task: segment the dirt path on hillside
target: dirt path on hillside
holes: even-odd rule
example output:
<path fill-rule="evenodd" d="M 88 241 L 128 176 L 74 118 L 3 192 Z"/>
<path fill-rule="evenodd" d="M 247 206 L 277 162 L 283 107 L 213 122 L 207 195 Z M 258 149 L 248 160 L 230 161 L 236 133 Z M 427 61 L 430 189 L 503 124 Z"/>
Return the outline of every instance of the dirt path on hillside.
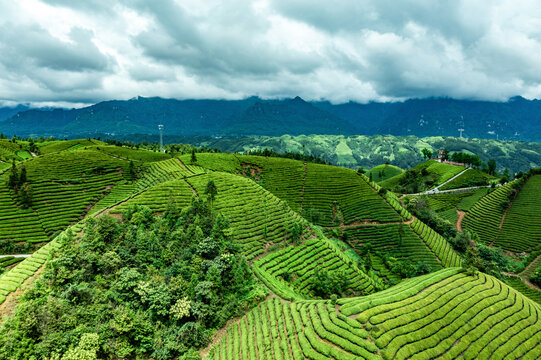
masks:
<path fill-rule="evenodd" d="M 504 212 L 501 219 L 498 230 L 498 233 L 496 237 L 489 245 L 489 247 L 492 247 L 495 242 L 499 237 L 502 228 L 507 214 L 509 210 L 512 206 L 514 202 L 515 199 L 513 199 L 510 203 L 509 205 Z"/>
<path fill-rule="evenodd" d="M 15 291 L 8 294 L 5 301 L 0 305 L 0 323 L 7 317 L 13 316 L 16 308 L 19 303 L 18 299 L 26 289 L 33 285 L 45 268 L 45 264 L 43 264 L 35 273 L 23 282 Z"/>
<path fill-rule="evenodd" d="M 536 262 L 541 258 L 541 254 L 538 256 L 529 263 L 519 275 L 521 276 L 525 273 L 531 268 L 535 266 Z"/>
<path fill-rule="evenodd" d="M 504 272 L 501 273 L 506 276 L 519 278 L 525 285 L 532 289 L 539 291 L 541 291 L 541 288 L 538 286 L 529 281 L 530 280 L 525 277 L 521 276 L 514 273 Z"/>
<path fill-rule="evenodd" d="M 406 221 L 392 222 L 385 222 L 385 223 L 374 221 L 357 221 L 350 223 L 346 225 L 344 224 L 340 224 L 339 226 L 321 227 L 324 229 L 331 229 L 335 228 L 346 229 L 353 228 L 361 226 L 375 226 L 394 225 L 403 224 L 408 225 L 412 224 L 415 218 L 412 216 L 411 220 Z"/>
<path fill-rule="evenodd" d="M 179 158 L 175 158 L 183 168 L 191 174 L 194 175 L 195 173 L 187 168 L 187 167 Z"/>
<path fill-rule="evenodd" d="M 111 207 L 103 209 L 93 216 L 96 218 L 100 217 L 106 214 L 117 218 L 121 218 L 121 214 L 111 214 L 110 211 L 116 209 L 116 208 L 130 200 L 132 198 L 128 198 L 118 203 Z"/>
<path fill-rule="evenodd" d="M 463 211 L 456 209 L 456 210 L 458 217 L 457 221 L 455 225 L 456 229 L 461 232 L 463 232 L 462 223 L 463 220 L 465 215 L 465 211 Z"/>
<path fill-rule="evenodd" d="M 183 179 L 190 188 L 193 194 L 199 199 L 199 195 L 195 189 L 192 185 L 192 184 L 188 182 L 186 178 Z"/>

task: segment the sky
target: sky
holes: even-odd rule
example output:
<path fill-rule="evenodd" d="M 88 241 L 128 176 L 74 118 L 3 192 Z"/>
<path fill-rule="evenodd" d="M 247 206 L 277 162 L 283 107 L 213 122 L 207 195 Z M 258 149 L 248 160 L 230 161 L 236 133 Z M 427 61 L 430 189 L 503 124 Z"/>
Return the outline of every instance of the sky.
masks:
<path fill-rule="evenodd" d="M 137 96 L 156 96 L 181 99 L 239 99 L 255 95 L 264 98 L 283 98 L 299 96 L 307 100 L 327 100 L 333 102 L 401 101 L 409 98 L 442 97 L 504 101 L 513 96 L 520 95 L 530 99 L 541 98 L 541 5 L 539 1 L 459 0 L 328 0 L 319 2 L 311 0 L 177 0 L 142 1 L 64 0 L 0 0 L 0 105 L 27 103 L 37 106 L 56 106 L 77 107 L 111 99 L 127 99 Z"/>

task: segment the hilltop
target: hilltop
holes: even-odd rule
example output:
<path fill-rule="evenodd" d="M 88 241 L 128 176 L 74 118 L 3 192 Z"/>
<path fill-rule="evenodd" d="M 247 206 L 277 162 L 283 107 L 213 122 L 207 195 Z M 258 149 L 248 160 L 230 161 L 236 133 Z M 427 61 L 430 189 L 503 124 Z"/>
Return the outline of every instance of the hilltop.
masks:
<path fill-rule="evenodd" d="M 24 359 L 34 356 L 52 357 L 81 352 L 101 358 L 163 358 L 208 356 L 213 359 L 288 358 L 378 359 L 441 356 L 535 358 L 541 338 L 538 316 L 541 291 L 529 281 L 541 261 L 538 248 L 539 176 L 534 169 L 504 186 L 465 191 L 460 190 L 478 177 L 478 170 L 429 161 L 417 165 L 424 184 L 458 189 L 456 193 L 400 197 L 379 185 L 409 173 L 385 164 L 372 170 L 372 180 L 389 171 L 398 174 L 379 183 L 370 180 L 370 174 L 335 166 L 278 157 L 205 152 L 186 145 L 167 146 L 167 154 L 137 146 L 115 146 L 92 138 L 63 141 L 0 141 L 3 169 L 0 175 L 0 242 L 2 254 L 27 254 L 28 258 L 0 257 L 0 262 L 6 270 L 0 277 L 0 309 L 3 315 L 0 330 L 0 353 Z"/>

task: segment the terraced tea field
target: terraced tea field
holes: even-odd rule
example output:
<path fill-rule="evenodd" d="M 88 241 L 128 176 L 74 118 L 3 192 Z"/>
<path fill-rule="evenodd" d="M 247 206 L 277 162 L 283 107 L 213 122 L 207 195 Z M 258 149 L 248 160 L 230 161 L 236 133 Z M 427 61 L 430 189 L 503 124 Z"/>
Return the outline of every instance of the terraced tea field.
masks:
<path fill-rule="evenodd" d="M 13 191 L 6 186 L 8 171 L 0 175 L 0 242 L 35 243 L 42 247 L 24 260 L 10 258 L 0 259 L 0 269 L 7 265 L 13 268 L 0 275 L 0 304 L 40 269 L 73 234 L 82 234 L 83 223 L 90 217 L 105 213 L 119 214 L 131 204 L 146 205 L 155 213 L 164 212 L 172 200 L 180 208 L 186 207 L 194 196 L 205 200 L 207 184 L 213 180 L 218 194 L 210 205 L 230 220 L 229 238 L 240 246 L 257 283 L 258 300 L 251 303 L 252 309 L 216 333 L 216 340 L 201 354 L 212 359 L 448 359 L 538 359 L 541 352 L 541 292 L 529 287 L 517 276 L 504 277 L 504 282 L 479 272 L 470 273 L 461 268 L 463 260 L 444 238 L 403 208 L 397 196 L 357 172 L 347 169 L 280 158 L 207 153 L 196 153 L 197 160 L 192 162 L 190 153 L 174 159 L 161 153 L 107 145 L 94 140 L 48 142 L 39 145 L 42 155 L 23 162 L 33 191 L 32 208 L 24 210 Z M 457 210 L 467 211 L 463 226 L 479 233 L 483 242 L 519 252 L 533 249 L 541 240 L 540 200 L 541 174 L 528 179 L 502 221 L 504 210 L 501 205 L 508 197 L 512 184 L 508 184 L 489 193 L 484 189 L 458 194 L 442 194 L 427 197 L 428 204 L 441 215 L 453 221 Z M 346 280 L 339 294 L 317 296 L 315 277 L 323 271 L 333 276 L 341 273 Z M 392 266 L 396 264 L 428 264 L 429 274 L 404 280 Z M 438 175 L 437 182 L 443 182 L 462 169 L 429 161 L 423 165 Z M 185 266 L 208 266 L 207 261 L 197 256 Z M 519 275 L 526 279 L 538 263 L 537 259 Z M 5 154 L 16 154 L 18 144 L 9 143 Z M 196 322 L 196 310 L 179 323 Z M 135 176 L 129 175 L 129 160 L 133 160 Z"/>
<path fill-rule="evenodd" d="M 375 250 L 379 250 L 399 259 L 407 259 L 413 262 L 423 262 L 430 266 L 432 271 L 438 270 L 442 268 L 441 262 L 427 246 L 419 236 L 407 225 L 403 225 L 403 235 L 399 233 L 399 224 L 388 224 L 379 226 L 369 226 L 369 225 L 347 228 L 345 232 L 347 240 L 355 249 L 359 250 L 363 245 L 370 244 Z"/>
<path fill-rule="evenodd" d="M 541 242 L 541 175 L 534 175 L 525 183 L 510 207 L 507 211 L 499 234 L 494 244 L 505 249 L 517 252 L 528 251 L 538 246 Z"/>
<path fill-rule="evenodd" d="M 49 240 L 41 223 L 37 213 L 29 209 L 24 210 L 19 208 L 13 200 L 9 191 L 5 187 L 0 187 L 0 240 L 19 242 L 41 242 Z"/>
<path fill-rule="evenodd" d="M 501 205 L 507 198 L 511 187 L 511 183 L 510 183 L 498 188 L 489 194 L 481 198 L 466 214 L 463 221 L 463 228 L 474 231 L 479 235 L 481 241 L 487 244 L 489 244 L 496 240 L 497 236 L 498 236 L 500 224 L 505 210 Z"/>
<path fill-rule="evenodd" d="M 405 171 L 397 166 L 384 164 L 376 166 L 365 173 L 366 176 L 370 178 L 371 175 L 374 182 L 380 182 L 401 174 Z"/>
<path fill-rule="evenodd" d="M 367 182 L 368 179 L 349 169 L 310 163 L 304 165 L 299 161 L 248 156 L 243 158 L 245 164 L 253 164 L 261 169 L 260 175 L 263 187 L 289 203 L 291 207 L 316 224 L 323 226 L 337 226 L 341 224 L 349 225 L 355 222 L 374 221 L 385 223 L 400 221 L 398 214 L 377 193 Z"/>
<path fill-rule="evenodd" d="M 435 160 L 429 160 L 416 166 L 412 170 L 420 174 L 426 184 L 426 188 L 421 190 L 427 190 L 443 183 L 457 175 L 465 169 L 465 167 L 452 165 L 438 162 Z M 388 189 L 395 189 L 407 175 L 407 172 L 400 174 L 382 181 L 378 184 Z"/>
<path fill-rule="evenodd" d="M 300 246 L 289 246 L 279 251 L 274 252 L 256 261 L 254 266 L 264 279 L 275 278 L 269 282 L 270 287 L 276 290 L 279 295 L 281 287 L 290 287 L 294 289 L 297 294 L 308 296 L 314 273 L 316 268 L 320 271 L 325 270 L 329 272 L 337 272 L 342 271 L 347 277 L 350 284 L 349 289 L 354 292 L 361 293 L 370 293 L 374 291 L 374 285 L 375 280 L 370 278 L 363 272 L 358 269 L 352 264 L 352 260 L 340 252 L 340 250 L 327 240 L 319 238 L 307 240 Z M 280 277 L 285 273 L 289 274 L 292 280 L 288 283 Z M 283 297 L 288 298 L 286 292 Z"/>
<path fill-rule="evenodd" d="M 290 231 L 294 224 L 299 224 L 302 233 L 307 237 L 310 232 L 307 221 L 295 212 L 284 202 L 250 180 L 242 176 L 224 173 L 212 173 L 207 175 L 195 176 L 187 179 L 188 183 L 195 189 L 200 196 L 204 196 L 204 191 L 209 180 L 214 180 L 218 193 L 213 205 L 219 211 L 231 219 L 231 226 L 234 238 L 243 245 L 243 250 L 249 260 L 264 252 L 264 245 L 286 241 L 291 241 Z"/>
<path fill-rule="evenodd" d="M 459 269 L 453 268 L 409 280 L 384 291 L 369 296 L 358 298 L 339 299 L 335 307 L 330 301 L 305 301 L 285 302 L 275 298 L 267 300 L 227 327 L 227 331 L 214 342 L 214 346 L 207 350 L 211 359 L 366 359 L 427 359 L 431 358 L 498 359 L 508 358 L 537 359 L 541 349 L 541 328 L 538 321 L 541 310 L 538 305 L 498 280 L 483 274 L 473 277 L 461 273 Z"/>

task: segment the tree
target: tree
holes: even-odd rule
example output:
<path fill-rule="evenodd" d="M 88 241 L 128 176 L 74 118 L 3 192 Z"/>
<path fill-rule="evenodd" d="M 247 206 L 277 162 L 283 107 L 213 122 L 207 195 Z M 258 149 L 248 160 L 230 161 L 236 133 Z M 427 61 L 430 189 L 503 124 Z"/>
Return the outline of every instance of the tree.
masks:
<path fill-rule="evenodd" d="M 196 153 L 195 148 L 192 148 L 191 153 L 191 162 L 193 163 L 197 162 Z"/>
<path fill-rule="evenodd" d="M 26 169 L 23 164 L 21 169 L 18 182 L 19 186 L 21 186 L 25 183 L 27 182 L 27 174 Z"/>
<path fill-rule="evenodd" d="M 134 160 L 130 160 L 128 171 L 129 177 L 132 182 L 134 180 L 136 176 L 135 167 L 133 161 Z"/>
<path fill-rule="evenodd" d="M 422 150 L 423 158 L 426 159 L 431 159 L 433 154 L 432 153 L 429 149 L 425 148 L 423 149 Z"/>
<path fill-rule="evenodd" d="M 501 179 L 500 178 L 500 182 L 502 185 L 508 182 L 509 180 L 509 169 L 507 168 L 505 168 L 504 172 Z"/>
<path fill-rule="evenodd" d="M 495 175 L 496 171 L 496 169 L 497 165 L 495 160 L 494 159 L 490 159 L 487 164 L 488 168 L 487 169 L 488 174 L 493 175 Z"/>
<path fill-rule="evenodd" d="M 445 161 L 449 160 L 449 150 L 446 148 L 443 149 L 442 160 Z"/>
<path fill-rule="evenodd" d="M 399 240 L 398 245 L 400 248 L 403 244 L 403 236 L 405 235 L 404 224 L 401 222 L 398 227 L 398 232 Z"/>
<path fill-rule="evenodd" d="M 13 189 L 16 190 L 19 178 L 18 177 L 17 168 L 15 164 L 15 160 L 12 161 L 12 166 L 10 172 L 10 174 L 8 180 L 8 186 Z"/>
<path fill-rule="evenodd" d="M 217 188 L 213 180 L 212 179 L 207 182 L 206 188 L 204 193 L 207 195 L 207 200 L 212 204 L 218 192 L 217 193 Z"/>
<path fill-rule="evenodd" d="M 32 190 L 31 186 L 27 183 L 25 183 L 20 187 L 19 192 L 19 197 L 22 204 L 23 208 L 28 208 L 32 206 Z"/>
<path fill-rule="evenodd" d="M 530 281 L 535 284 L 539 286 L 541 286 L 541 267 L 537 267 L 534 272 L 530 278 Z"/>
<path fill-rule="evenodd" d="M 483 265 L 479 254 L 479 250 L 476 245 L 472 241 L 469 245 L 466 251 L 465 261 L 463 263 L 463 267 L 466 268 L 470 275 L 475 275 L 479 269 L 481 269 Z"/>
<path fill-rule="evenodd" d="M 295 244 L 298 244 L 302 233 L 302 227 L 300 223 L 296 222 L 292 225 L 292 226 L 289 232 L 292 240 Z"/>

